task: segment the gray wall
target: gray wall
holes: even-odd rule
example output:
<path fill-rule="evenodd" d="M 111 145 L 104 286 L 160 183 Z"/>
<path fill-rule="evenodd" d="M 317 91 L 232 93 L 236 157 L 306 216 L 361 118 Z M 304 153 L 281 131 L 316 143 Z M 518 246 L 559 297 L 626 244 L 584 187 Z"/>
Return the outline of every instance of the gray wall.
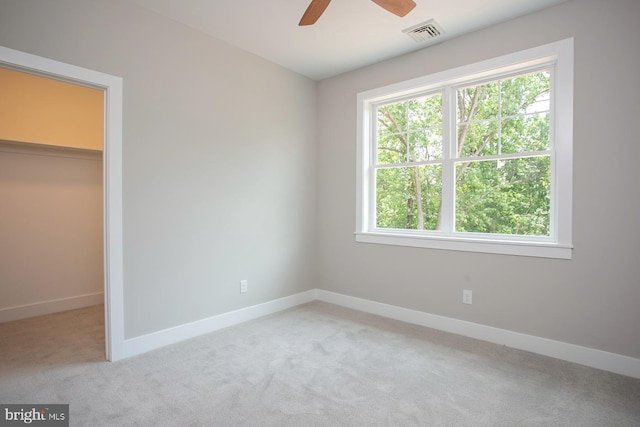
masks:
<path fill-rule="evenodd" d="M 122 77 L 124 90 L 123 185 L 125 336 L 129 338 L 304 291 L 313 288 L 315 173 L 315 83 L 290 71 L 121 0 L 0 0 L 0 45 Z M 239 279 L 249 280 L 249 293 L 239 295 Z"/>
<path fill-rule="evenodd" d="M 640 65 L 640 3 L 636 0 L 574 0 L 551 9 L 530 15 L 369 67 L 320 82 L 318 89 L 318 198 L 319 238 L 318 288 L 358 297 L 630 356 L 640 358 L 640 190 L 640 139 L 638 135 L 640 87 L 638 80 Z M 574 176 L 574 257 L 570 261 L 422 249 L 355 243 L 355 180 L 356 96 L 358 92 L 551 42 L 570 37 L 575 37 Z M 462 289 L 473 290 L 473 305 L 462 305 Z"/>

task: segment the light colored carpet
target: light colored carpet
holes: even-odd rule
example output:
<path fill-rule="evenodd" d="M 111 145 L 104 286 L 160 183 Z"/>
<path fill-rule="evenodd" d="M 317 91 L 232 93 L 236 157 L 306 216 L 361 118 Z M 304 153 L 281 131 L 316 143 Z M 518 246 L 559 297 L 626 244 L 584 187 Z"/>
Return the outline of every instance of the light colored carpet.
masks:
<path fill-rule="evenodd" d="M 70 403 L 71 426 L 486 426 L 640 426 L 640 380 L 371 315 L 320 302 L 314 302 L 116 363 L 103 361 L 102 305 L 0 325 L 0 403 Z"/>

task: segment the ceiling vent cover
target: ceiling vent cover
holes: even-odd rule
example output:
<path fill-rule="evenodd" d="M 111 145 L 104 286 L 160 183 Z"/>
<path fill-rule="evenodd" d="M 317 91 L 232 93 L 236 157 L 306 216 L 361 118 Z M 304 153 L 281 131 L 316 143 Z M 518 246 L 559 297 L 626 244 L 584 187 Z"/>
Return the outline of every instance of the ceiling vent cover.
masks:
<path fill-rule="evenodd" d="M 408 28 L 402 31 L 410 36 L 413 40 L 417 42 L 421 42 L 432 39 L 439 36 L 444 33 L 444 32 L 440 26 L 434 20 L 430 20 Z"/>

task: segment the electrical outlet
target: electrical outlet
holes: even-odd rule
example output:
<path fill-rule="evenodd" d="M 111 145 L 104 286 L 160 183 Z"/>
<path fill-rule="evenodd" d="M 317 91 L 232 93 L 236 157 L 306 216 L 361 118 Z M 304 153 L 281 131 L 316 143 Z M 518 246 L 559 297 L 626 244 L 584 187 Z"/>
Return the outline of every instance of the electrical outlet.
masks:
<path fill-rule="evenodd" d="M 463 295 L 462 302 L 466 304 L 472 304 L 472 291 L 470 290 L 463 290 Z"/>
<path fill-rule="evenodd" d="M 244 293 L 248 292 L 248 281 L 246 280 L 240 280 L 240 293 Z"/>

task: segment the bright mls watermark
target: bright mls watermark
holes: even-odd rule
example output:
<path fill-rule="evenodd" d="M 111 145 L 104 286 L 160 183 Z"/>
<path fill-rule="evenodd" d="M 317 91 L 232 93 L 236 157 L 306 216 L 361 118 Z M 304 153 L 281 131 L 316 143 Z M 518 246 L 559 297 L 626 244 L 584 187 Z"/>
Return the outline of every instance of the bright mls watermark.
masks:
<path fill-rule="evenodd" d="M 69 427 L 69 404 L 0 404 L 0 427 L 8 426 L 29 425 L 44 427 Z"/>

